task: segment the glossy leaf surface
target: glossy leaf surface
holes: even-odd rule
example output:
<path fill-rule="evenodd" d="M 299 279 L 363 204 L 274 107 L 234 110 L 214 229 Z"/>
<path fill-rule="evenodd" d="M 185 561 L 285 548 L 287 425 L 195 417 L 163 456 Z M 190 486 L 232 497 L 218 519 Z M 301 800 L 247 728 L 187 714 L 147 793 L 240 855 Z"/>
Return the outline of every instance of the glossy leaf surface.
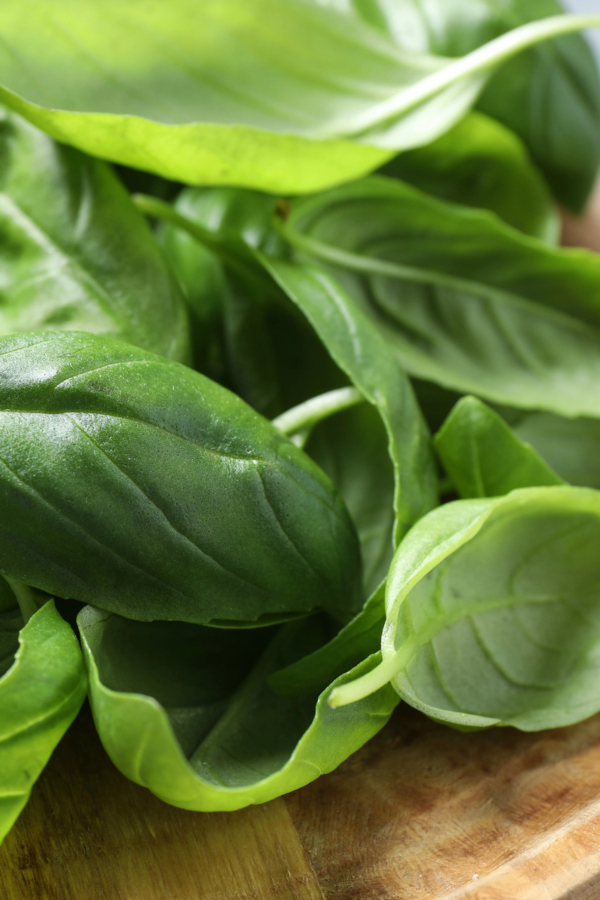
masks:
<path fill-rule="evenodd" d="M 600 709 L 599 668 L 600 613 L 598 540 L 600 535 L 600 494 L 593 490 L 563 486 L 517 490 L 502 498 L 458 501 L 440 507 L 417 524 L 399 548 L 390 572 L 386 593 L 387 621 L 382 640 L 383 665 L 370 676 L 370 689 L 390 679 L 403 699 L 437 719 L 467 729 L 504 723 L 529 731 L 568 725 L 592 715 Z"/>
<path fill-rule="evenodd" d="M 600 258 L 584 250 L 558 250 L 519 233 L 485 213 L 441 202 L 392 179 L 372 178 L 296 203 L 285 232 L 300 252 L 331 266 L 336 277 L 373 318 L 407 370 L 415 376 L 461 393 L 470 393 L 509 406 L 550 411 L 567 417 L 600 416 Z"/>
<path fill-rule="evenodd" d="M 55 747 L 75 717 L 86 695 L 86 676 L 79 644 L 72 629 L 58 614 L 53 602 L 49 601 L 24 625 L 17 606 L 0 611 L 0 673 L 0 812 L 0 842 L 4 839 L 28 800 L 33 786 L 49 759 Z"/>
<path fill-rule="evenodd" d="M 433 440 L 444 468 L 461 498 L 501 496 L 519 488 L 565 484 L 562 480 L 531 446 L 521 441 L 500 416 L 479 400 L 471 396 L 461 399 Z"/>
<path fill-rule="evenodd" d="M 268 674 L 319 645 L 328 637 L 329 628 L 320 616 L 274 629 L 242 631 L 218 630 L 179 623 L 137 623 L 87 607 L 79 617 L 90 681 L 91 701 L 98 732 L 113 762 L 130 779 L 145 786 L 165 801 L 182 808 L 207 811 L 235 809 L 266 801 L 304 785 L 337 766 L 383 727 L 399 699 L 389 684 L 354 708 L 334 711 L 326 704 L 329 691 L 293 699 L 276 694 L 267 683 Z M 375 654 L 338 679 L 338 684 L 373 667 L 380 656 Z"/>
<path fill-rule="evenodd" d="M 166 245 L 179 271 L 183 270 L 190 292 L 209 281 L 216 260 L 220 260 L 220 295 L 230 378 L 234 389 L 253 405 L 270 416 L 349 382 L 361 392 L 367 404 L 338 414 L 315 428 L 306 448 L 335 483 L 349 509 L 361 539 L 366 592 L 370 594 L 385 578 L 395 543 L 410 524 L 436 504 L 437 488 L 430 440 L 407 379 L 377 330 L 347 293 L 321 273 L 285 262 L 286 247 L 273 228 L 273 201 L 261 195 L 227 189 L 184 192 L 176 205 L 189 221 L 210 230 L 223 243 L 207 252 L 206 245 L 194 256 L 192 245 L 169 230 Z M 263 251 L 257 257 L 230 241 L 236 237 Z M 188 273 L 200 271 L 205 264 L 208 275 L 193 282 Z M 200 296 L 214 298 L 217 292 L 206 292 Z"/>
<path fill-rule="evenodd" d="M 309 192 L 348 180 L 379 166 L 387 157 L 386 151 L 428 144 L 467 114 L 495 69 L 510 57 L 538 41 L 599 22 L 600 17 L 560 17 L 530 26 L 456 62 L 428 53 L 406 52 L 385 35 L 349 17 L 301 0 L 205 0 L 201 9 L 191 0 L 149 6 L 136 0 L 102 0 L 93 4 L 57 0 L 50 6 L 40 0 L 6 0 L 0 11 L 0 28 L 4 41 L 0 56 L 0 100 L 54 137 L 93 154 L 192 184 L 233 184 L 285 192 Z"/>
<path fill-rule="evenodd" d="M 181 295 L 148 227 L 114 174 L 105 163 L 87 157 L 72 148 L 61 146 L 17 116 L 1 115 L 0 130 L 0 334 L 41 330 L 88 331 L 118 338 L 176 360 L 187 362 L 189 357 L 188 323 Z"/>
<path fill-rule="evenodd" d="M 56 333 L 5 338 L 0 343 L 1 410 L 0 469 L 0 505 L 4 524 L 0 566 L 6 574 L 58 596 L 87 601 L 141 620 L 163 619 L 257 625 L 305 614 L 322 606 L 343 620 L 361 606 L 359 549 L 347 510 L 330 482 L 310 459 L 239 398 L 190 369 L 122 343 L 83 334 Z"/>

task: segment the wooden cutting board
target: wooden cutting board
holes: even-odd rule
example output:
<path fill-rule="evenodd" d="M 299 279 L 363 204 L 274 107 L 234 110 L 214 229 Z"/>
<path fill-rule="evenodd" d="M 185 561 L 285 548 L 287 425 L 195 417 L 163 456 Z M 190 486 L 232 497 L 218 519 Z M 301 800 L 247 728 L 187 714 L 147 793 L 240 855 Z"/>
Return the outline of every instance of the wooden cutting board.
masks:
<path fill-rule="evenodd" d="M 100 747 L 87 707 L 59 747 L 33 793 L 32 799 L 0 852 L 0 897 L 5 900 L 560 900 L 597 900 L 600 896 L 600 715 L 571 728 L 530 735 L 506 728 L 465 735 L 433 723 L 404 705 L 381 734 L 333 773 L 283 799 L 235 813 L 194 814 L 169 807 L 120 775 Z"/>

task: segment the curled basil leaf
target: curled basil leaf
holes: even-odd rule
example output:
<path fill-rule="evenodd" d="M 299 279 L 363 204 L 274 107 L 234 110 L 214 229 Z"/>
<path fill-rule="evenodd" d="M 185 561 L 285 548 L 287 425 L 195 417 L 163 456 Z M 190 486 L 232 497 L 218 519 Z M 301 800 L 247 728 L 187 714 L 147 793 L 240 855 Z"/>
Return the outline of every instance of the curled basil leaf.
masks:
<path fill-rule="evenodd" d="M 13 596 L 11 605 L 6 606 L 4 589 L 0 598 L 0 735 L 0 843 L 8 833 L 27 802 L 33 787 L 59 741 L 75 717 L 85 698 L 87 682 L 80 647 L 73 631 L 57 612 L 53 600 L 49 601 L 25 623 Z"/>
<path fill-rule="evenodd" d="M 399 699 L 389 685 L 350 709 L 333 711 L 326 701 L 331 690 L 294 699 L 275 693 L 266 681 L 270 673 L 327 641 L 332 629 L 321 616 L 275 628 L 244 631 L 219 630 L 180 623 L 138 623 L 88 607 L 78 616 L 90 682 L 90 697 L 100 737 L 113 762 L 130 779 L 146 787 L 163 800 L 181 808 L 206 811 L 231 810 L 266 801 L 300 787 L 336 767 L 384 726 Z M 377 652 L 337 680 L 338 684 L 370 670 L 380 657 Z"/>
<path fill-rule="evenodd" d="M 66 0 L 5 0 L 1 7 L 0 100 L 57 139 L 104 158 L 192 184 L 231 184 L 283 192 L 310 192 L 357 177 L 381 165 L 395 151 L 426 144 L 453 126 L 469 111 L 496 69 L 511 57 L 538 42 L 600 23 L 599 16 L 561 16 L 526 25 L 459 59 L 404 50 L 384 34 L 347 16 L 300 0 L 204 0 L 199 24 L 195 0 L 181 0 L 141 7 L 135 0 L 101 0 L 85 5 Z"/>
<path fill-rule="evenodd" d="M 69 147 L 59 145 L 17 116 L 0 114 L 0 326 L 0 334 L 35 331 L 87 331 L 115 337 L 181 362 L 190 360 L 188 324 L 181 294 L 149 229 L 115 175 L 105 163 L 90 158 Z"/>
<path fill-rule="evenodd" d="M 360 564 L 357 536 L 344 504 L 322 471 L 299 449 L 237 397 L 189 368 L 119 342 L 75 332 L 9 337 L 0 340 L 0 504 L 4 542 L 0 554 L 2 572 L 61 597 L 78 599 L 142 620 L 165 619 L 234 625 L 258 625 L 306 614 L 322 607 L 344 621 L 361 607 Z"/>
<path fill-rule="evenodd" d="M 446 504 L 422 519 L 403 541 L 392 564 L 386 590 L 387 621 L 382 640 L 383 664 L 361 680 L 340 689 L 330 699 L 334 704 L 349 702 L 390 681 L 404 700 L 436 719 L 465 729 L 506 723 L 527 731 L 563 726 L 582 720 L 600 710 L 598 647 L 600 636 L 600 562 L 597 551 L 600 534 L 600 493 L 589 489 L 562 486 L 521 489 L 496 499 L 464 500 Z"/>
<path fill-rule="evenodd" d="M 478 107 L 520 136 L 547 180 L 559 202 L 577 212 L 581 210 L 593 186 L 600 161 L 600 80 L 593 55 L 585 40 L 574 34 L 532 48 L 506 63 L 492 79 L 478 102 Z M 563 13 L 563 6 L 556 0 L 426 0 L 316 0 L 319 4 L 352 14 L 390 36 L 401 48 L 415 52 L 430 52 L 449 57 L 462 56 L 518 26 Z"/>

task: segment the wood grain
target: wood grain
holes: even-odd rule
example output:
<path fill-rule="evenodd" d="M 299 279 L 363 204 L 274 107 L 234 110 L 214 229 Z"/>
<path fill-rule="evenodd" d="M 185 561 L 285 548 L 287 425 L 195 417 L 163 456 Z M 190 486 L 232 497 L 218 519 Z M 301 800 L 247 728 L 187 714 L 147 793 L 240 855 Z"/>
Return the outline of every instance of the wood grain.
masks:
<path fill-rule="evenodd" d="M 5 900 L 231 900 L 322 900 L 322 893 L 310 868 L 283 800 L 233 813 L 198 814 L 169 807 L 119 774 L 102 749 L 87 706 L 70 732 L 66 735 L 34 790 L 32 798 L 0 852 L 0 899 Z"/>
<path fill-rule="evenodd" d="M 399 709 L 386 729 L 336 771 L 282 800 L 230 814 L 196 814 L 169 807 L 119 774 L 102 751 L 87 709 L 60 745 L 23 814 L 0 852 L 0 898 L 10 900 L 381 900 L 597 900 L 600 895 L 600 715 L 571 728 L 529 735 L 506 728 L 465 735 L 433 723 L 405 705 Z"/>
<path fill-rule="evenodd" d="M 510 729 L 496 729 L 476 734 L 462 734 L 428 721 L 408 707 L 402 707 L 383 733 L 338 770 L 287 799 L 289 810 L 327 900 L 509 900 L 563 900 L 573 888 L 591 881 L 600 897 L 600 715 L 574 727 L 530 735 Z"/>

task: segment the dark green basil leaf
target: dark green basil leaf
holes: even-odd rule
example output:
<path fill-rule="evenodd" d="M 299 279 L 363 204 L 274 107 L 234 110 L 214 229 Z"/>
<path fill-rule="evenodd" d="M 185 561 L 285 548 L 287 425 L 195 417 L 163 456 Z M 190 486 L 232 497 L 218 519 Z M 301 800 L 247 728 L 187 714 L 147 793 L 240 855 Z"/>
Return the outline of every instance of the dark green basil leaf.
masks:
<path fill-rule="evenodd" d="M 177 202 L 177 212 L 186 215 L 167 230 L 165 243 L 178 272 L 189 273 L 218 265 L 219 291 L 209 293 L 221 310 L 228 372 L 232 389 L 270 418 L 312 397 L 351 383 L 368 402 L 318 424 L 305 447 L 332 480 L 344 498 L 359 533 L 362 551 L 365 588 L 368 596 L 386 576 L 394 546 L 408 526 L 437 503 L 436 475 L 429 438 L 407 379 L 384 340 L 354 302 L 332 280 L 285 262 L 287 251 L 273 225 L 273 197 L 227 189 L 185 190 Z M 177 236 L 181 225 L 206 228 L 211 250 L 204 244 L 194 256 L 192 245 Z M 194 284 L 188 279 L 189 290 L 204 296 L 202 277 Z M 170 208 L 162 207 L 156 211 L 171 216 Z M 257 258 L 247 247 L 262 250 Z M 196 231 L 196 238 L 202 242 L 203 232 Z"/>
<path fill-rule="evenodd" d="M 456 124 L 471 108 L 496 69 L 509 58 L 541 40 L 600 23 L 600 17 L 562 17 L 520 29 L 458 61 L 424 52 L 405 51 L 379 30 L 304 0 L 203 0 L 200 17 L 196 0 L 141 5 L 135 0 L 96 0 L 93 4 L 64 0 L 5 0 L 0 8 L 0 100 L 54 137 L 90 153 L 191 184 L 231 184 L 281 192 L 306 192 L 345 182 L 378 167 L 395 151 L 428 143 Z"/>
<path fill-rule="evenodd" d="M 268 686 L 268 674 L 316 648 L 329 637 L 330 628 L 321 616 L 277 628 L 235 632 L 179 623 L 138 623 L 88 607 L 78 616 L 90 681 L 90 698 L 102 741 L 113 762 L 130 779 L 145 786 L 162 799 L 181 808 L 207 811 L 235 809 L 266 801 L 304 785 L 337 766 L 384 726 L 399 699 L 389 685 L 350 709 L 333 711 L 327 704 L 330 688 L 320 694 L 298 698 L 281 697 Z M 377 653 L 337 680 L 339 684 L 372 668 L 380 657 Z"/>
<path fill-rule="evenodd" d="M 385 583 L 382 583 L 366 602 L 362 610 L 347 624 L 325 644 L 298 660 L 273 673 L 268 679 L 269 685 L 279 694 L 289 697 L 303 696 L 322 692 L 339 677 L 380 651 L 382 631 L 385 624 Z"/>
<path fill-rule="evenodd" d="M 357 536 L 344 504 L 320 469 L 300 450 L 236 396 L 188 368 L 120 342 L 75 332 L 9 337 L 0 340 L 0 506 L 3 522 L 0 567 L 4 573 L 61 597 L 74 598 L 142 620 L 163 619 L 248 625 L 266 624 L 324 608 L 343 620 L 362 606 Z"/>
<path fill-rule="evenodd" d="M 533 448 L 519 439 L 501 417 L 479 400 L 470 396 L 462 399 L 456 406 L 434 439 L 434 444 L 445 470 L 458 493 L 463 498 L 500 496 L 518 488 L 564 484 L 563 480 L 550 468 Z"/>
<path fill-rule="evenodd" d="M 286 397 L 281 396 L 281 386 L 270 359 L 278 351 L 280 367 L 288 357 L 291 347 L 279 348 L 286 335 L 272 320 L 286 315 L 280 310 L 275 311 L 276 301 L 267 281 L 255 272 L 248 277 L 247 265 L 240 275 L 235 269 L 226 274 L 220 256 L 183 229 L 169 225 L 158 232 L 166 254 L 184 290 L 188 303 L 192 325 L 195 368 L 231 387 L 263 414 L 272 417 L 307 398 L 302 390 L 286 391 Z M 267 194 L 230 188 L 183 189 L 174 205 L 180 215 L 222 237 L 241 238 L 252 246 L 276 252 L 284 252 L 283 240 L 273 229 L 273 214 L 276 198 Z M 262 331 L 278 328 L 271 349 L 265 347 Z M 292 376 L 298 359 L 287 367 L 286 381 Z M 259 353 L 254 352 L 254 340 L 264 342 Z M 305 371 L 301 378 L 311 377 Z"/>
<path fill-rule="evenodd" d="M 425 192 L 449 201 L 492 211 L 513 227 L 553 244 L 558 243 L 560 224 L 557 210 L 544 179 L 532 163 L 526 149 L 515 135 L 496 121 L 479 113 L 471 113 L 450 131 L 429 145 L 400 154 L 382 169 L 382 174 L 406 181 Z"/>
<path fill-rule="evenodd" d="M 28 800 L 33 787 L 59 741 L 75 717 L 86 696 L 86 678 L 80 647 L 73 631 L 56 611 L 53 601 L 48 601 L 25 625 L 16 604 L 0 613 L 0 843 L 9 831 Z"/>
<path fill-rule="evenodd" d="M 396 543 L 411 524 L 436 504 L 437 482 L 427 431 L 417 406 L 408 380 L 384 341 L 352 298 L 328 275 L 316 269 L 262 256 L 265 265 L 288 295 L 303 312 L 327 348 L 337 364 L 379 414 L 387 432 L 388 450 L 394 465 L 395 490 L 394 509 L 395 513 L 394 534 Z M 357 484 L 352 473 L 356 474 L 357 460 L 346 459 L 348 489 L 352 490 Z M 382 476 L 375 471 L 365 480 L 373 484 Z M 363 501 L 368 509 L 369 497 L 362 491 Z"/>
<path fill-rule="evenodd" d="M 487 400 L 519 408 L 544 410 L 570 417 L 600 417 L 600 257 L 587 251 L 555 249 L 517 232 L 486 213 L 441 202 L 395 180 L 375 177 L 302 201 L 296 201 L 286 227 L 286 235 L 302 254 L 329 265 L 341 285 L 348 289 L 378 325 L 406 369 L 415 376 L 458 392 L 475 394 Z"/>
<path fill-rule="evenodd" d="M 600 559 L 597 550 L 600 533 L 600 493 L 588 489 L 565 486 L 522 489 L 496 499 L 462 500 L 443 505 L 418 522 L 397 550 L 386 588 L 387 621 L 382 640 L 383 664 L 358 681 L 339 688 L 330 698 L 334 705 L 351 702 L 391 681 L 402 698 L 435 719 L 463 728 L 477 728 L 506 723 L 527 731 L 566 726 L 600 711 L 599 663 L 600 617 Z"/>
<path fill-rule="evenodd" d="M 147 225 L 108 166 L 73 149 L 59 145 L 18 117 L 0 115 L 0 334 L 41 330 L 80 330 L 116 337 L 157 353 L 186 363 L 189 358 L 188 325 L 182 298 Z"/>

